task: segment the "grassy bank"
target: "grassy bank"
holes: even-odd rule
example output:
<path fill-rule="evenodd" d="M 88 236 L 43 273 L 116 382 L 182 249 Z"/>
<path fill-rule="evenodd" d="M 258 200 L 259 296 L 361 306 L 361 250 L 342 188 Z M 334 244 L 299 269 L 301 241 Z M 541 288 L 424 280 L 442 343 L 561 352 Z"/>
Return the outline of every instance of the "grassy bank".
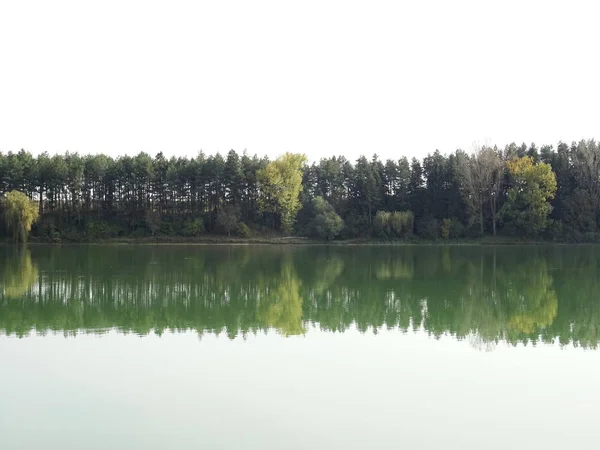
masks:
<path fill-rule="evenodd" d="M 546 245 L 550 244 L 563 245 L 577 245 L 583 243 L 573 243 L 558 241 L 535 240 L 503 236 L 486 236 L 478 238 L 472 238 L 427 240 L 418 238 L 389 240 L 370 238 L 362 238 L 327 241 L 318 239 L 295 236 L 257 236 L 246 238 L 217 235 L 207 235 L 199 237 L 188 237 L 159 235 L 152 237 L 119 237 L 97 240 L 50 242 L 46 239 L 33 237 L 29 240 L 29 244 L 115 244 L 138 245 L 157 245 L 161 244 L 184 245 L 321 245 L 344 246 L 372 245 L 393 246 L 422 245 L 439 245 L 462 246 L 485 245 Z M 3 240 L 3 244 L 11 244 L 9 240 Z"/>

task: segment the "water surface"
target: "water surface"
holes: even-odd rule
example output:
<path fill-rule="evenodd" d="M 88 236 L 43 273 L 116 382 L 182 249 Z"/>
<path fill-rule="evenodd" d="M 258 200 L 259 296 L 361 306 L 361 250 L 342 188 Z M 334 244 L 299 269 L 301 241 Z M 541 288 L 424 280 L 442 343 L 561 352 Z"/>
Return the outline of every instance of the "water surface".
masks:
<path fill-rule="evenodd" d="M 600 362 L 597 351 L 600 319 L 600 248 L 589 246 L 466 247 L 160 246 L 33 246 L 22 251 L 0 246 L 0 438 L 1 448 L 207 448 L 226 449 L 403 448 L 597 448 Z"/>

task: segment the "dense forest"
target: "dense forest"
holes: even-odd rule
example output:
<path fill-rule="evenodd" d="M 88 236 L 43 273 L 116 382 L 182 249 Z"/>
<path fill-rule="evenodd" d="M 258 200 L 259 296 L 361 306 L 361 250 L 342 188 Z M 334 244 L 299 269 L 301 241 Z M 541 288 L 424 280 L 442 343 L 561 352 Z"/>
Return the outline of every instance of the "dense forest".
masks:
<path fill-rule="evenodd" d="M 486 348 L 499 342 L 535 344 L 543 342 L 597 348 L 600 341 L 600 303 L 596 299 L 600 286 L 600 254 L 589 246 L 533 246 L 517 250 L 510 246 L 259 246 L 206 247 L 166 246 L 104 246 L 78 247 L 33 246 L 24 252 L 6 246 L 0 254 L 0 334 L 25 336 L 34 330 L 39 333 L 58 331 L 69 335 L 81 332 L 101 332 L 112 329 L 141 334 L 192 330 L 200 335 L 224 333 L 231 338 L 274 330 L 286 336 L 310 333 L 313 327 L 328 331 L 342 332 L 353 327 L 364 333 L 397 328 L 408 333 L 421 330 L 435 337 L 447 335 L 470 340 L 474 346 Z"/>
<path fill-rule="evenodd" d="M 525 239 L 565 240 L 575 242 L 600 240 L 598 229 L 600 198 L 600 146 L 593 140 L 569 144 L 560 142 L 557 147 L 510 144 L 504 148 L 482 146 L 469 153 L 459 150 L 447 155 L 437 151 L 420 160 L 403 157 L 383 161 L 376 155 L 351 162 L 343 156 L 324 158 L 309 165 L 303 155 L 286 154 L 275 161 L 230 150 L 226 156 L 198 154 L 195 158 L 140 155 L 114 158 L 105 155 L 51 154 L 43 153 L 35 157 L 27 151 L 0 153 L 0 197 L 17 190 L 26 195 L 39 212 L 31 231 L 33 239 L 52 242 L 69 241 L 89 241 L 122 237 L 195 237 L 210 234 L 244 237 L 272 235 L 314 236 L 329 239 L 373 238 L 378 239 L 455 239 L 497 234 Z M 5 200 L 0 207 L 1 222 L 0 235 L 7 239 L 10 233 L 9 211 Z"/>

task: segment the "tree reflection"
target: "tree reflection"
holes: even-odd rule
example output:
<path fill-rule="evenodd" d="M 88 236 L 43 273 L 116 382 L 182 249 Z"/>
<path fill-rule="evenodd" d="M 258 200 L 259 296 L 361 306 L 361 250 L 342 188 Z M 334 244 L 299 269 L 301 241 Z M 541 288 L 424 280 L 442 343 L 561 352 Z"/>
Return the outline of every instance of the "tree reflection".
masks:
<path fill-rule="evenodd" d="M 558 302 L 552 279 L 547 269 L 546 261 L 538 259 L 525 265 L 521 265 L 505 280 L 506 286 L 506 299 L 510 311 L 508 319 L 508 328 L 524 334 L 531 334 L 552 324 L 557 314 Z"/>
<path fill-rule="evenodd" d="M 224 334 L 230 338 L 276 329 L 283 336 L 303 334 L 307 323 L 328 331 L 345 331 L 352 326 L 365 333 L 394 327 L 407 332 L 420 329 L 437 338 L 447 335 L 467 340 L 479 348 L 490 349 L 498 343 L 521 344 L 558 341 L 562 344 L 596 348 L 600 339 L 600 302 L 595 301 L 600 288 L 600 257 L 592 248 L 393 247 L 168 247 L 99 247 L 31 247 L 31 251 L 17 254 L 1 248 L 0 331 L 21 336 L 32 330 L 71 333 L 112 329 L 141 334 L 193 330 L 200 333 Z"/>
<path fill-rule="evenodd" d="M 305 332 L 302 321 L 302 299 L 300 295 L 300 283 L 292 263 L 287 258 L 283 263 L 280 276 L 277 279 L 274 289 L 269 289 L 264 302 L 261 302 L 259 316 L 264 326 L 277 329 L 283 336 L 299 335 Z"/>
<path fill-rule="evenodd" d="M 30 251 L 25 248 L 14 250 L 9 250 L 4 259 L 2 274 L 2 284 L 4 297 L 8 299 L 17 299 L 24 295 L 38 280 L 38 268 L 33 264 Z"/>

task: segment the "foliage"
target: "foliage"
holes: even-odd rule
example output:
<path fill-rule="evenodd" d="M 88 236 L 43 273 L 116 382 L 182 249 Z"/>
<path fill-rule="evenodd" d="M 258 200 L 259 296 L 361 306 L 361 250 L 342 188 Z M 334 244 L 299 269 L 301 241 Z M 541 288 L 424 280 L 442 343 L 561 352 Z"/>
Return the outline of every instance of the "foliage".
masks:
<path fill-rule="evenodd" d="M 444 218 L 440 226 L 440 231 L 442 239 L 452 239 L 459 238 L 464 236 L 465 229 L 461 222 L 455 218 Z"/>
<path fill-rule="evenodd" d="M 217 217 L 217 223 L 220 228 L 226 232 L 229 237 L 232 231 L 236 229 L 240 221 L 240 208 L 235 205 L 227 205 L 218 212 Z"/>
<path fill-rule="evenodd" d="M 274 214 L 279 216 L 281 221 L 282 230 L 288 233 L 292 231 L 296 216 L 300 206 L 299 195 L 303 189 L 302 182 L 302 168 L 306 161 L 306 155 L 286 153 L 284 155 L 257 172 L 257 179 L 259 184 L 259 188 L 263 195 L 259 199 L 259 206 L 262 212 Z"/>
<path fill-rule="evenodd" d="M 391 237 L 392 232 L 391 231 L 391 213 L 386 211 L 377 211 L 373 224 L 376 235 L 383 237 Z"/>
<path fill-rule="evenodd" d="M 474 155 L 469 156 L 462 153 L 457 154 L 462 175 L 463 187 L 467 201 L 473 212 L 478 218 L 481 235 L 484 231 L 484 204 L 489 201 L 490 209 L 492 214 L 493 234 L 496 235 L 496 224 L 497 202 L 500 192 L 503 176 L 503 164 L 498 153 L 499 150 L 486 146 L 476 148 Z"/>
<path fill-rule="evenodd" d="M 502 149 L 486 145 L 469 154 L 461 150 L 448 154 L 435 151 L 421 159 L 401 157 L 384 161 L 375 155 L 350 161 L 343 156 L 333 156 L 308 164 L 302 155 L 287 154 L 276 160 L 230 151 L 225 155 L 199 153 L 193 157 L 166 157 L 160 153 L 153 157 L 144 153 L 113 158 L 105 155 L 50 154 L 42 153 L 35 157 L 25 151 L 0 153 L 0 198 L 12 191 L 20 191 L 35 202 L 39 217 L 31 229 L 31 238 L 40 240 L 89 241 L 128 236 L 190 235 L 189 225 L 197 218 L 203 218 L 203 231 L 194 230 L 191 234 L 224 232 L 240 235 L 233 211 L 239 211 L 239 220 L 258 233 L 270 234 L 282 230 L 286 233 L 315 234 L 314 198 L 321 197 L 345 225 L 336 237 L 351 238 L 375 236 L 390 239 L 415 234 L 425 239 L 448 238 L 496 233 L 570 241 L 596 241 L 600 216 L 600 147 L 593 139 L 569 144 L 561 142 L 555 147 L 511 144 Z M 545 184 L 523 180 L 537 170 L 555 173 L 556 191 L 550 196 L 544 195 Z M 0 238 L 15 236 L 15 229 L 7 229 L 7 212 L 3 204 L 0 208 Z M 531 167 L 516 177 L 508 167 L 524 156 L 532 161 Z M 330 213 L 319 219 L 325 227 L 340 224 Z M 408 217 L 397 216 L 412 211 L 412 226 Z M 378 211 L 390 212 L 389 216 L 377 217 Z"/>
<path fill-rule="evenodd" d="M 237 225 L 236 231 L 236 235 L 243 238 L 248 238 L 252 236 L 253 234 L 252 230 L 243 222 L 239 222 Z"/>
<path fill-rule="evenodd" d="M 315 214 L 312 227 L 315 235 L 326 240 L 331 240 L 338 236 L 344 226 L 344 223 L 340 216 L 336 213 L 332 206 L 320 196 L 317 196 L 313 201 L 313 207 Z"/>
<path fill-rule="evenodd" d="M 511 160 L 506 163 L 511 179 L 511 186 L 508 191 L 507 198 L 501 212 L 505 221 L 509 221 L 522 234 L 533 236 L 537 235 L 546 228 L 552 207 L 548 200 L 553 199 L 557 188 L 555 174 L 547 163 L 535 163 L 529 155 L 525 157 Z"/>
<path fill-rule="evenodd" d="M 193 237 L 197 237 L 203 234 L 205 230 L 204 225 L 202 218 L 197 218 L 185 222 L 181 233 L 185 236 Z"/>
<path fill-rule="evenodd" d="M 8 230 L 13 232 L 14 242 L 26 242 L 29 233 L 33 224 L 38 218 L 38 209 L 36 204 L 28 198 L 26 194 L 18 191 L 11 191 L 6 194 L 3 200 L 3 214 Z"/>
<path fill-rule="evenodd" d="M 434 218 L 430 217 L 422 217 L 417 223 L 416 228 L 420 237 L 431 240 L 437 240 L 440 236 L 440 225 L 438 221 Z"/>
<path fill-rule="evenodd" d="M 411 211 L 397 211 L 395 212 L 379 211 L 376 214 L 374 221 L 374 231 L 377 236 L 385 238 L 396 238 L 405 237 L 411 235 L 413 228 L 414 216 Z"/>
<path fill-rule="evenodd" d="M 118 237 L 122 233 L 122 229 L 121 229 L 115 224 L 107 221 L 101 220 L 98 221 L 92 220 L 86 223 L 85 228 L 85 232 L 87 236 L 90 240 L 97 240 L 113 238 Z"/>
<path fill-rule="evenodd" d="M 406 237 L 412 235 L 414 226 L 414 214 L 410 211 L 396 211 L 391 214 L 390 219 L 390 228 L 393 234 L 397 237 Z"/>

